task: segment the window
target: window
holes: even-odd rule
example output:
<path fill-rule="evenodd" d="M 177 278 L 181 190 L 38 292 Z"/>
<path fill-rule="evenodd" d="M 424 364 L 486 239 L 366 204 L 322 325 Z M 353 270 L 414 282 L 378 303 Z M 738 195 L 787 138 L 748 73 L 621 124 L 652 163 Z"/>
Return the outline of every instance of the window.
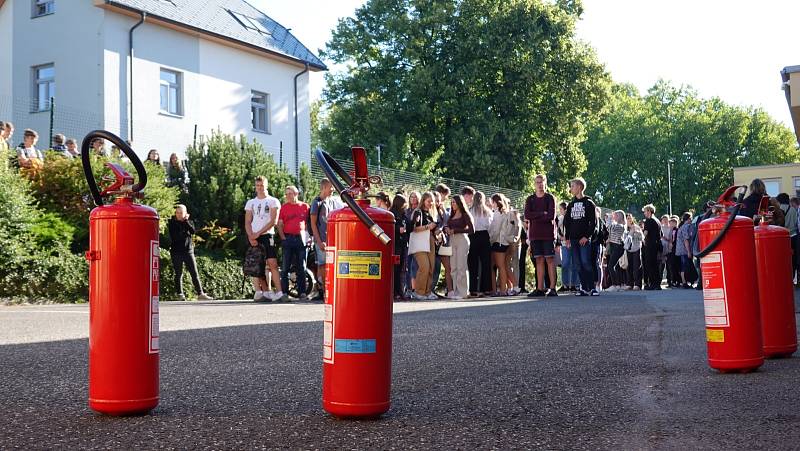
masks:
<path fill-rule="evenodd" d="M 269 94 L 261 93 L 262 92 L 252 91 L 251 102 L 251 112 L 252 126 L 253 130 L 266 133 L 270 133 L 269 108 Z"/>
<path fill-rule="evenodd" d="M 33 0 L 32 7 L 32 17 L 35 18 L 55 13 L 55 0 Z"/>
<path fill-rule="evenodd" d="M 763 181 L 766 187 L 767 194 L 772 197 L 777 196 L 781 191 L 781 179 L 764 179 Z"/>
<path fill-rule="evenodd" d="M 55 71 L 53 63 L 45 65 L 39 66 L 33 68 L 33 82 L 34 98 L 32 108 L 34 112 L 48 111 L 50 108 L 51 98 L 55 98 Z"/>
<path fill-rule="evenodd" d="M 793 186 L 795 193 L 796 196 L 800 197 L 800 177 L 794 177 L 793 182 Z"/>
<path fill-rule="evenodd" d="M 173 115 L 182 115 L 182 94 L 181 90 L 182 80 L 182 74 L 178 72 L 162 68 L 160 72 L 160 108 L 161 112 Z"/>
<path fill-rule="evenodd" d="M 260 20 L 229 10 L 227 11 L 245 28 L 262 34 L 269 35 L 273 35 L 264 25 Z"/>

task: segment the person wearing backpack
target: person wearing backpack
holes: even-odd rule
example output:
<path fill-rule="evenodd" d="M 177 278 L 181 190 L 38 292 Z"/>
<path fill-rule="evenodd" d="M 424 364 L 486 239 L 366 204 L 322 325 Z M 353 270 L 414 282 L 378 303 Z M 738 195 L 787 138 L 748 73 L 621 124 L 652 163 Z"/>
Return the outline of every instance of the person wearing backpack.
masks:
<path fill-rule="evenodd" d="M 525 204 L 524 217 L 529 222 L 528 233 L 532 257 L 535 262 L 537 279 L 535 290 L 528 294 L 528 297 L 558 296 L 556 285 L 555 244 L 556 239 L 554 222 L 556 217 L 556 204 L 555 197 L 547 191 L 547 179 L 543 173 L 535 176 L 535 193 L 527 197 Z M 545 265 L 549 276 L 550 287 L 545 287 Z"/>
<path fill-rule="evenodd" d="M 572 258 L 578 267 L 581 287 L 577 294 L 579 296 L 599 296 L 599 291 L 594 287 L 593 276 L 592 248 L 591 239 L 597 226 L 596 206 L 592 199 L 584 194 L 586 183 L 584 179 L 579 177 L 570 181 L 570 191 L 574 197 L 567 207 L 564 221 L 566 240 L 566 246 L 572 251 Z"/>

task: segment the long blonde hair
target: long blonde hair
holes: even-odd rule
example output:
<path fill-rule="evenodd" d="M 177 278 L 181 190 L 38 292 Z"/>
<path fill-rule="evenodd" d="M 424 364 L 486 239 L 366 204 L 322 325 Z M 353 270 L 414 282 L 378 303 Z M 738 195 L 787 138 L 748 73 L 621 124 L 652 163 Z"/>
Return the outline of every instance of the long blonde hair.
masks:
<path fill-rule="evenodd" d="M 473 217 L 483 217 L 490 216 L 492 213 L 490 209 L 485 205 L 486 198 L 485 194 L 481 191 L 477 191 L 473 198 L 473 204 L 470 210 Z"/>
<path fill-rule="evenodd" d="M 421 196 L 418 208 L 419 210 L 428 212 L 431 216 L 434 222 L 438 222 L 438 213 L 433 193 L 429 191 L 425 191 Z M 426 198 L 430 198 L 432 203 L 429 211 L 424 209 Z"/>

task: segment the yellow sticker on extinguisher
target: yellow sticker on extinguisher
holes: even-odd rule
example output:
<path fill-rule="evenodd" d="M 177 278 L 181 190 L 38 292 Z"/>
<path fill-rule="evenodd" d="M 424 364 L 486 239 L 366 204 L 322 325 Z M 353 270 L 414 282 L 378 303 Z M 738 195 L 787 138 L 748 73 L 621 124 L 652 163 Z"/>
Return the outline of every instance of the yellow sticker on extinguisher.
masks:
<path fill-rule="evenodd" d="M 707 342 L 720 343 L 724 343 L 724 330 L 720 329 L 706 329 L 707 338 Z"/>
<path fill-rule="evenodd" d="M 356 251 L 338 250 L 336 257 L 336 279 L 358 279 L 377 280 L 381 279 L 381 265 L 382 251 Z"/>

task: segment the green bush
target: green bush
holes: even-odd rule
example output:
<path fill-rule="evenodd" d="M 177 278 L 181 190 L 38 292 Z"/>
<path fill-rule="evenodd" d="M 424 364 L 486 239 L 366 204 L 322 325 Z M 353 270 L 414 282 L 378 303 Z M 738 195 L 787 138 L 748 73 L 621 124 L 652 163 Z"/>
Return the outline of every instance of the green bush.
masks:
<path fill-rule="evenodd" d="M 241 299 L 244 295 L 242 290 L 243 282 L 245 283 L 245 293 L 250 294 L 250 285 L 249 278 L 245 280 L 242 271 L 242 257 L 228 251 L 210 251 L 202 249 L 196 249 L 196 258 L 200 280 L 203 286 L 204 291 L 217 299 Z M 160 296 L 162 300 L 172 301 L 177 299 L 177 292 L 174 280 L 174 273 L 170 257 L 169 251 L 162 249 L 160 257 Z M 196 296 L 188 271 L 184 270 L 183 280 L 184 292 L 189 300 Z"/>
<path fill-rule="evenodd" d="M 42 300 L 75 302 L 86 299 L 88 274 L 88 266 L 83 257 L 70 253 L 68 238 L 71 228 L 56 214 L 44 214 L 36 205 L 30 182 L 19 175 L 17 171 L 2 163 L 0 167 L 0 299 L 16 301 L 38 301 Z M 0 153 L 0 162 L 6 162 L 9 156 Z"/>
<path fill-rule="evenodd" d="M 239 237 L 243 236 L 242 227 L 245 202 L 254 196 L 254 178 L 259 175 L 267 176 L 270 194 L 282 200 L 285 186 L 295 183 L 292 176 L 278 166 L 257 141 L 247 142 L 245 137 L 241 136 L 238 140 L 231 136 L 214 132 L 200 147 L 187 149 L 188 168 L 190 179 L 187 205 L 193 218 L 201 225 L 217 219 L 216 225 L 232 229 Z"/>
<path fill-rule="evenodd" d="M 81 160 L 64 158 L 56 154 L 49 154 L 42 169 L 35 174 L 32 183 L 40 207 L 47 211 L 58 215 L 75 228 L 73 240 L 76 244 L 75 248 L 80 250 L 88 248 L 88 228 L 89 212 L 95 206 L 89 195 L 88 185 L 84 177 Z M 174 207 L 178 201 L 178 189 L 165 187 L 165 173 L 163 167 L 156 165 L 145 165 L 148 177 L 148 181 L 145 191 L 145 197 L 140 203 L 153 207 L 159 213 L 161 231 L 165 231 L 166 221 L 174 214 Z M 108 183 L 101 179 L 105 176 L 113 177 L 112 172 L 105 165 L 110 159 L 92 154 L 92 170 L 101 190 Z M 135 170 L 132 164 L 126 162 L 121 165 L 135 177 Z"/>

